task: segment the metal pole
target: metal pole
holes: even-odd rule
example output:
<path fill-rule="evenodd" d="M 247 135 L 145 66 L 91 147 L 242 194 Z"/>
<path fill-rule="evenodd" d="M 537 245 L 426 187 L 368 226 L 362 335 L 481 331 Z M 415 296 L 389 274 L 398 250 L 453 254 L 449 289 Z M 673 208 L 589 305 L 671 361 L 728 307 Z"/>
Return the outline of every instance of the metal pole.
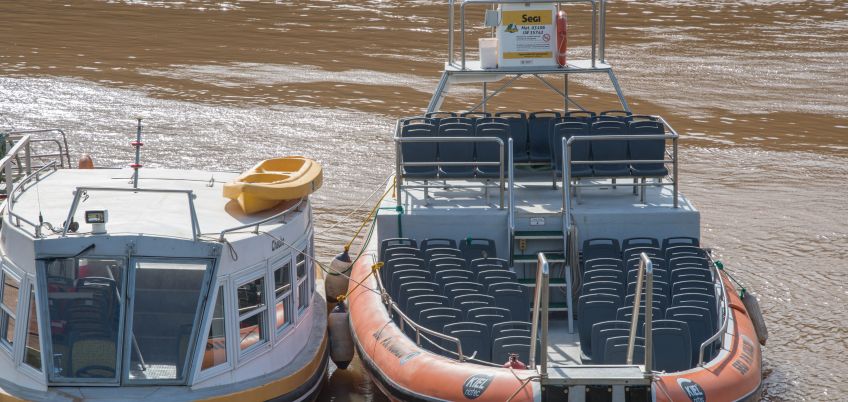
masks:
<path fill-rule="evenodd" d="M 545 262 L 545 269 L 543 273 L 542 293 L 543 297 L 542 303 L 542 315 L 541 319 L 542 323 L 541 340 L 541 351 L 540 355 L 541 359 L 541 366 L 540 373 L 543 379 L 547 377 L 547 363 L 548 329 L 549 307 L 549 266 L 546 260 Z M 534 337 L 531 341 L 531 346 L 537 342 Z"/>
<path fill-rule="evenodd" d="M 486 112 L 487 100 L 487 83 L 483 81 L 482 92 L 482 112 L 484 113 Z"/>
<path fill-rule="evenodd" d="M 564 74 L 563 78 L 564 90 L 563 88 L 564 100 L 564 113 L 567 113 L 569 110 L 568 101 L 568 74 Z"/>
<path fill-rule="evenodd" d="M 646 292 L 645 315 L 645 354 L 644 358 L 645 368 L 645 373 L 648 374 L 652 372 L 652 334 L 653 284 L 653 272 L 652 263 L 645 253 L 641 253 L 640 258 L 641 260 L 640 265 L 646 265 Z"/>
<path fill-rule="evenodd" d="M 605 34 L 606 12 L 606 0 L 601 0 L 600 15 L 600 46 L 599 44 L 600 52 L 600 61 L 605 64 Z"/>
<path fill-rule="evenodd" d="M 592 34 L 591 57 L 591 64 L 592 68 L 596 68 L 596 47 L 597 25 L 597 6 L 596 1 L 592 0 Z"/>
<path fill-rule="evenodd" d="M 465 3 L 460 4 L 460 25 L 461 35 L 460 39 L 461 43 L 461 68 L 464 72 L 466 66 L 465 35 L 465 24 L 464 13 Z"/>
<path fill-rule="evenodd" d="M 500 209 L 504 209 L 505 205 L 504 203 L 505 199 L 505 183 L 504 172 L 505 174 L 504 167 L 504 144 L 502 141 L 498 141 L 499 143 L 499 151 L 500 149 L 499 158 L 499 168 L 500 186 L 499 184 L 500 190 Z"/>
<path fill-rule="evenodd" d="M 134 170 L 133 181 L 133 188 L 138 188 L 139 170 L 141 168 L 140 159 L 140 148 L 143 144 L 141 142 L 142 119 L 137 117 L 137 132 L 136 141 L 131 144 L 136 148 L 135 153 L 135 163 L 131 166 Z"/>
<path fill-rule="evenodd" d="M 448 61 L 449 65 L 453 65 L 454 57 L 454 4 L 454 0 L 449 0 L 449 15 L 448 20 L 449 30 L 448 45 L 449 49 L 448 56 Z"/>
<path fill-rule="evenodd" d="M 567 229 L 571 227 L 571 218 L 570 214 L 571 206 L 570 202 L 571 194 L 570 187 L 571 143 L 571 139 L 567 140 L 564 136 L 562 140 L 563 164 L 562 184 L 563 188 L 563 209 L 564 221 Z"/>
<path fill-rule="evenodd" d="M 679 207 L 678 194 L 679 186 L 678 179 L 679 181 L 678 166 L 678 137 L 672 138 L 673 146 L 673 205 L 674 209 Z"/>

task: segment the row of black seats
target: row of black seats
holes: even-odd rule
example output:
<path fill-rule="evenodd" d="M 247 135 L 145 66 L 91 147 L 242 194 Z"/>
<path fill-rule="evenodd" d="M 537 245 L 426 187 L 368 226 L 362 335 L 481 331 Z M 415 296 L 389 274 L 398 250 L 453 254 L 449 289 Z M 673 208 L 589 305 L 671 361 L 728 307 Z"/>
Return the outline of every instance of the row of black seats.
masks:
<path fill-rule="evenodd" d="M 616 239 L 591 239 L 584 242 L 581 296 L 578 300 L 579 332 L 584 361 L 599 364 L 621 364 L 621 337 L 629 334 L 636 288 L 640 253 L 646 253 L 653 263 L 654 271 L 652 309 L 653 320 L 660 323 L 653 332 L 665 343 L 661 351 L 654 350 L 658 370 L 674 371 L 688 369 L 696 364 L 701 344 L 715 332 L 719 324 L 718 304 L 714 278 L 706 252 L 698 247 L 697 238 L 665 238 L 661 248 L 658 240 L 650 238 L 625 239 L 623 252 Z M 638 319 L 639 336 L 643 335 L 646 296 L 643 289 Z M 713 355 L 712 346 L 706 350 L 708 358 Z"/>
<path fill-rule="evenodd" d="M 484 239 L 464 239 L 459 242 L 460 248 L 455 248 L 450 239 L 424 239 L 419 246 L 414 239 L 389 239 L 382 242 L 380 253 L 384 262 L 381 273 L 384 286 L 403 312 L 411 319 L 426 328 L 457 337 L 461 341 L 464 355 L 485 361 L 506 359 L 503 355 L 513 352 L 525 358 L 529 351 L 529 294 L 526 288 L 517 282 L 516 274 L 510 270 L 508 261 L 488 256 L 497 254 L 492 240 Z M 450 355 L 456 346 L 435 340 L 435 342 L 422 342 L 423 346 L 435 352 Z M 414 337 L 415 331 L 407 325 L 405 329 L 409 337 Z"/>
<path fill-rule="evenodd" d="M 599 114 L 581 111 L 561 113 L 544 111 L 527 114 L 521 112 L 479 113 L 466 113 L 459 116 L 450 112 L 433 112 L 421 117 L 408 118 L 401 122 L 400 137 L 499 137 L 506 144 L 510 137 L 513 141 L 513 159 L 515 163 L 549 164 L 558 175 L 562 172 L 562 139 L 577 136 L 624 135 L 646 135 L 665 134 L 664 125 L 653 116 L 637 115 L 622 111 L 606 111 Z M 499 145 L 492 142 L 448 141 L 442 142 L 405 142 L 400 146 L 404 162 L 429 163 L 496 162 L 500 161 Z M 651 140 L 629 140 L 577 141 L 572 145 L 572 161 L 661 160 L 665 157 L 665 139 Z M 669 174 L 663 163 L 615 163 L 611 164 L 572 164 L 572 177 L 663 177 Z M 405 166 L 404 172 L 405 177 L 422 178 L 494 178 L 500 175 L 500 166 L 472 163 L 457 165 Z"/>

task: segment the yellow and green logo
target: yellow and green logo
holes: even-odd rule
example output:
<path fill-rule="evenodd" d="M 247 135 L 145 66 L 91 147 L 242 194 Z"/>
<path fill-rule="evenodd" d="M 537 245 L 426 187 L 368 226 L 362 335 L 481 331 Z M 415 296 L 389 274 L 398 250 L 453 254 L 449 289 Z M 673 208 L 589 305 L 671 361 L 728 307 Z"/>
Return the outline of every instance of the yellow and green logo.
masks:
<path fill-rule="evenodd" d="M 510 24 L 509 23 L 505 29 L 505 32 L 512 33 L 518 32 L 518 29 L 516 25 L 511 23 Z"/>

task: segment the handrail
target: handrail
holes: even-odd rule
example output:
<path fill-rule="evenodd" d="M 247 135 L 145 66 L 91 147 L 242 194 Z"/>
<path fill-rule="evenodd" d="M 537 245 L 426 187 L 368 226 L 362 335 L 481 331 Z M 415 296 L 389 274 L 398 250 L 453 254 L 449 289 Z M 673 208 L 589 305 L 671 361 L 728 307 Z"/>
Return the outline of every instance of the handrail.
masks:
<path fill-rule="evenodd" d="M 403 179 L 402 168 L 406 166 L 465 166 L 469 165 L 486 166 L 499 166 L 499 190 L 500 194 L 499 205 L 500 209 L 504 209 L 505 203 L 504 151 L 505 145 L 503 140 L 497 137 L 402 137 L 396 134 L 394 138 L 396 145 L 396 174 L 398 197 L 398 206 L 402 205 L 400 196 L 403 185 Z M 455 142 L 459 143 L 466 142 L 496 142 L 499 146 L 499 162 L 494 162 L 462 161 L 456 162 L 444 162 L 440 161 L 426 162 L 406 162 L 402 160 L 402 155 L 401 144 L 407 142 L 411 143 L 420 142 Z M 405 186 L 411 188 L 419 188 L 423 186 Z M 398 131 L 400 126 L 400 121 L 398 121 Z M 490 187 L 483 184 L 483 187 Z M 479 186 L 469 186 L 472 187 L 481 187 Z"/>
<path fill-rule="evenodd" d="M 630 333 L 628 339 L 627 358 L 626 362 L 628 365 L 633 364 L 633 357 L 635 345 L 635 338 L 638 328 L 639 309 L 641 304 L 641 296 L 643 281 L 644 278 L 646 291 L 645 298 L 645 352 L 644 361 L 645 365 L 644 372 L 646 376 L 650 376 L 652 369 L 652 352 L 653 346 L 652 341 L 653 275 L 653 264 L 647 254 L 643 252 L 640 255 L 640 260 L 634 298 L 630 328 Z"/>
<path fill-rule="evenodd" d="M 460 40 L 461 62 L 461 70 L 466 70 L 466 49 L 465 38 L 466 34 L 465 13 L 466 5 L 527 4 L 534 3 L 553 3 L 549 0 L 462 0 L 460 6 Z M 605 13 L 605 0 L 563 0 L 555 3 L 589 3 L 592 5 L 591 42 L 591 64 L 594 69 L 597 58 L 596 53 L 598 46 L 598 30 L 597 26 L 598 14 L 598 10 L 597 3 L 600 1 L 602 13 Z M 448 22 L 449 29 L 448 38 L 448 63 L 453 66 L 454 60 L 454 45 L 455 23 L 454 19 L 455 9 L 455 0 L 450 0 Z M 601 19 L 601 29 L 605 31 L 605 18 L 602 14 Z M 605 46 L 604 31 L 601 34 L 601 46 Z M 599 52 L 603 56 L 605 53 L 603 48 Z"/>
<path fill-rule="evenodd" d="M 514 254 L 514 246 L 513 237 L 515 233 L 515 196 L 514 167 L 513 144 L 513 140 L 510 136 L 508 139 L 508 183 L 509 199 L 508 222 L 508 238 L 510 246 L 510 263 L 512 263 L 512 257 Z"/>
<path fill-rule="evenodd" d="M 540 251 L 537 256 L 536 284 L 533 304 L 532 309 L 532 318 L 530 346 L 529 367 L 535 370 L 535 358 L 537 346 L 536 338 L 540 335 L 538 327 L 541 318 L 541 325 L 540 344 L 541 350 L 540 357 L 539 372 L 542 378 L 547 377 L 547 350 L 549 298 L 549 263 L 544 253 Z"/>
<path fill-rule="evenodd" d="M 439 338 L 456 344 L 456 353 L 460 362 L 464 362 L 467 358 L 463 355 L 461 342 L 458 338 L 443 334 L 429 329 L 420 325 L 406 315 L 400 308 L 395 301 L 393 301 L 386 291 L 381 279 L 380 275 L 374 275 L 379 290 L 383 297 L 383 302 L 390 307 L 390 313 L 397 313 L 401 319 L 401 324 L 400 329 L 404 331 L 404 325 L 407 324 L 415 330 L 416 334 L 415 344 L 421 347 L 421 333 Z"/>
<path fill-rule="evenodd" d="M 5 131 L 6 134 L 13 135 L 25 135 L 45 133 L 57 132 L 61 135 L 64 146 L 64 152 L 61 156 L 65 156 L 69 167 L 72 166 L 70 160 L 69 149 L 65 132 L 61 129 L 57 128 L 51 128 L 47 129 L 41 129 L 21 130 L 17 130 Z M 62 150 L 60 143 L 60 154 Z M 60 164 L 62 164 L 61 157 L 60 158 Z"/>
<path fill-rule="evenodd" d="M 726 291 L 724 286 L 724 282 L 720 270 L 716 269 L 715 264 L 710 255 L 711 267 L 715 273 L 722 295 L 722 309 L 720 310 L 723 314 L 721 327 L 717 331 L 716 333 L 702 343 L 699 350 L 698 365 L 701 366 L 704 364 L 704 358 L 705 350 L 710 344 L 714 342 L 727 332 L 729 321 L 730 309 Z"/>
<path fill-rule="evenodd" d="M 100 192 L 133 192 L 177 194 L 185 194 L 188 200 L 192 229 L 192 239 L 197 242 L 200 230 L 194 203 L 194 194 L 192 190 L 170 189 L 129 188 L 117 187 L 77 187 L 73 192 L 74 198 L 62 231 L 61 237 L 66 237 L 73 218 L 78 208 L 81 198 L 85 193 L 97 191 Z"/>
<path fill-rule="evenodd" d="M 22 193 L 19 196 L 25 191 L 24 187 L 26 183 L 27 183 L 35 177 L 38 182 L 40 179 L 40 174 L 44 171 L 48 169 L 58 170 L 58 167 L 56 165 L 56 161 L 52 161 L 46 165 L 40 167 L 19 181 L 14 189 L 15 193 L 16 192 Z M 6 195 L 12 203 L 16 202 L 13 192 Z"/>
<path fill-rule="evenodd" d="M 15 188 L 14 180 L 12 170 L 12 162 L 18 157 L 17 154 L 24 150 L 26 151 L 25 162 L 27 166 L 31 166 L 31 160 L 26 156 L 29 156 L 29 150 L 28 146 L 31 138 L 29 135 L 25 135 L 17 141 L 2 159 L 0 159 L 0 168 L 3 172 L 5 181 L 5 189 L 7 196 L 11 197 L 14 192 Z M 11 212 L 13 203 L 7 203 L 6 210 Z M 19 172 L 20 170 L 20 166 L 18 166 Z"/>
<path fill-rule="evenodd" d="M 268 222 L 283 218 L 291 212 L 300 208 L 306 198 L 307 197 L 301 197 L 297 203 L 283 211 L 266 218 L 247 224 L 229 228 L 222 230 L 219 234 L 219 241 L 224 241 L 226 234 L 250 227 L 255 227 L 254 233 L 258 233 L 259 226 Z"/>

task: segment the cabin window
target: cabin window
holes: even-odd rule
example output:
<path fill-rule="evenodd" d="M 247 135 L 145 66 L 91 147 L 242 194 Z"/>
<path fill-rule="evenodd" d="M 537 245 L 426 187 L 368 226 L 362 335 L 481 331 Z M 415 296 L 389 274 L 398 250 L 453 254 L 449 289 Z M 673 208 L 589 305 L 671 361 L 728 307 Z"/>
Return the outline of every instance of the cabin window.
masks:
<path fill-rule="evenodd" d="M 39 371 L 41 370 L 41 357 L 40 338 L 38 320 L 37 308 L 35 296 L 35 287 L 30 285 L 29 300 L 29 308 L 27 320 L 28 326 L 25 343 L 26 345 L 24 355 L 24 363 Z"/>
<path fill-rule="evenodd" d="M 20 281 L 12 276 L 7 271 L 2 271 L 2 287 L 0 287 L 0 341 L 6 347 L 11 348 L 13 344 L 14 340 L 16 317 L 16 310 L 18 302 L 19 291 L 20 285 Z"/>
<path fill-rule="evenodd" d="M 306 251 L 297 253 L 296 262 L 296 269 L 298 292 L 298 311 L 302 311 L 307 307 L 308 307 L 310 295 L 309 289 L 310 289 L 308 278 L 308 265 L 306 261 L 305 252 Z"/>
<path fill-rule="evenodd" d="M 281 262 L 283 265 L 274 271 L 274 312 L 273 316 L 276 323 L 277 332 L 292 323 L 292 280 L 291 257 L 287 257 Z"/>
<path fill-rule="evenodd" d="M 50 333 L 50 353 L 52 366 L 49 374 L 51 381 L 58 382 L 83 381 L 88 382 L 113 382 L 117 379 L 118 367 L 118 356 L 121 349 L 121 340 L 125 263 L 123 259 L 81 258 L 54 260 L 49 262 L 43 278 L 47 291 L 47 308 Z"/>
<path fill-rule="evenodd" d="M 268 337 L 266 318 L 267 305 L 265 291 L 265 277 L 263 276 L 241 285 L 237 287 L 238 301 L 240 350 L 245 351 L 253 348 L 267 341 Z"/>
<path fill-rule="evenodd" d="M 208 264 L 204 262 L 176 262 L 150 259 L 137 261 L 134 272 L 134 298 L 132 302 L 132 332 L 128 335 L 131 337 L 126 346 L 130 355 L 128 380 L 176 380 L 184 378 L 195 323 L 202 289 Z"/>
<path fill-rule="evenodd" d="M 216 300 L 213 309 L 213 315 L 208 334 L 204 355 L 202 360 L 201 369 L 204 370 L 223 364 L 227 362 L 227 352 L 225 322 L 224 305 L 224 289 L 222 285 L 218 290 Z"/>

